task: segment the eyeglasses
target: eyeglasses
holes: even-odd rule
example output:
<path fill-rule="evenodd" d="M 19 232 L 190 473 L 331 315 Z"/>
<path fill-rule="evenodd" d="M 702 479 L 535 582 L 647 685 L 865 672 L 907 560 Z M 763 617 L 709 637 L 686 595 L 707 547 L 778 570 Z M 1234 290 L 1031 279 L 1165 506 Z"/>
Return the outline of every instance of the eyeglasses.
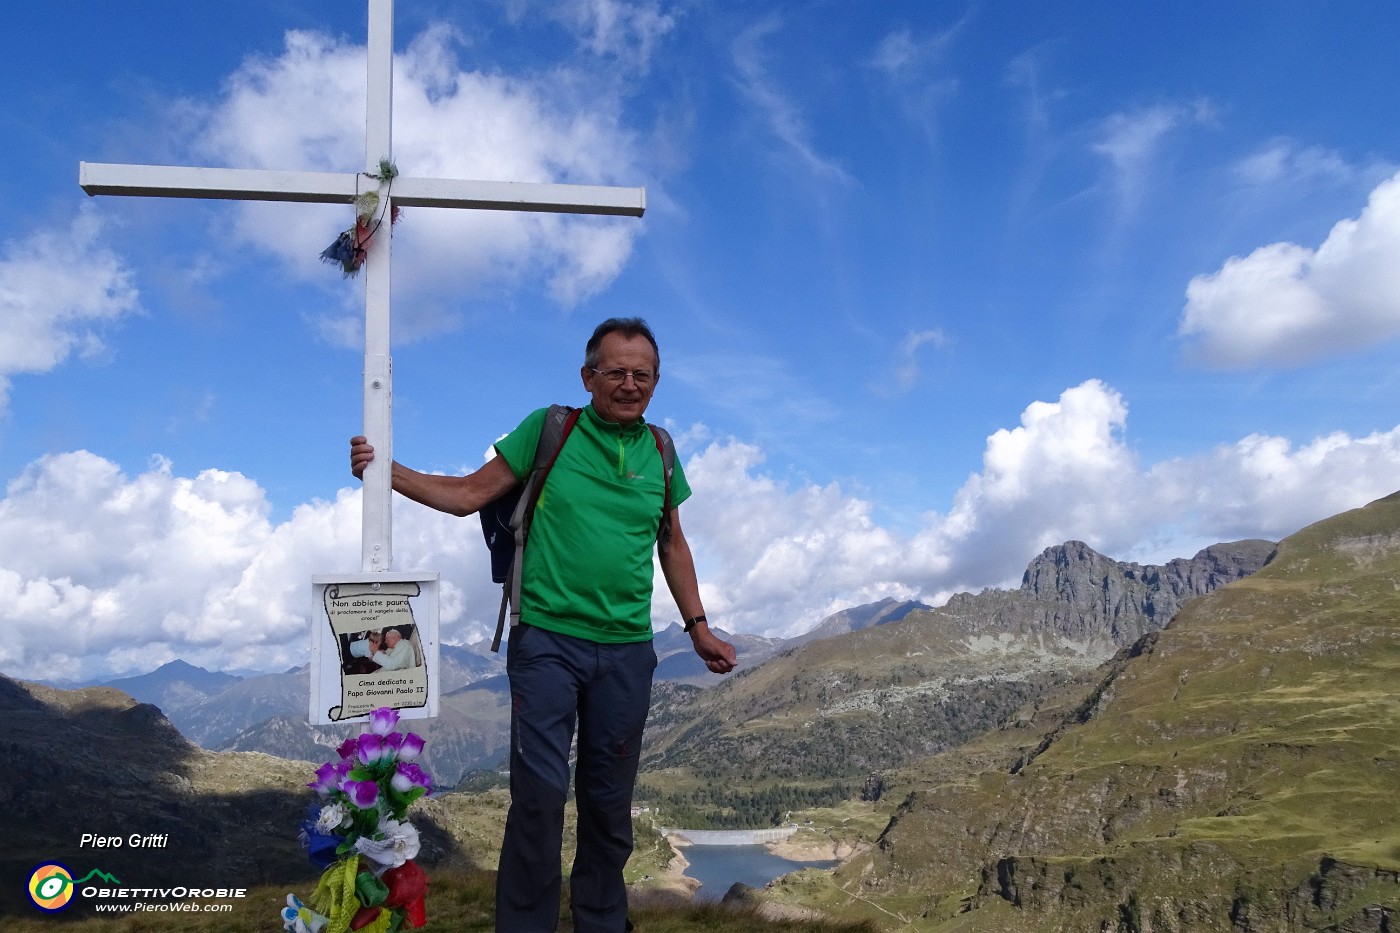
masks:
<path fill-rule="evenodd" d="M 612 384 L 621 384 L 630 376 L 635 384 L 640 388 L 644 388 L 652 384 L 656 377 L 654 373 L 648 370 L 641 370 L 631 371 L 619 368 L 602 370 L 593 367 L 590 371 Z"/>

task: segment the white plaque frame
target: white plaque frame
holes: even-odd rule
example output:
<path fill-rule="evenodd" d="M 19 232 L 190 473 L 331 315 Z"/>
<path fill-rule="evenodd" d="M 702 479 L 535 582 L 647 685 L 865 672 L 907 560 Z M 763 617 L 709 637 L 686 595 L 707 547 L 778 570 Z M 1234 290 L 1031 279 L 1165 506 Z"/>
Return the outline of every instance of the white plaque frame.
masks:
<path fill-rule="evenodd" d="M 370 572 L 313 575 L 312 586 L 310 689 L 309 719 L 312 724 L 322 725 L 365 721 L 370 711 L 384 706 L 398 710 L 402 718 L 417 719 L 438 716 L 439 652 L 439 573 L 435 572 L 374 571 Z M 411 663 L 400 670 L 372 669 L 363 636 L 368 632 L 381 632 L 398 627 L 415 652 Z M 407 637 L 403 633 L 404 626 L 412 626 Z"/>

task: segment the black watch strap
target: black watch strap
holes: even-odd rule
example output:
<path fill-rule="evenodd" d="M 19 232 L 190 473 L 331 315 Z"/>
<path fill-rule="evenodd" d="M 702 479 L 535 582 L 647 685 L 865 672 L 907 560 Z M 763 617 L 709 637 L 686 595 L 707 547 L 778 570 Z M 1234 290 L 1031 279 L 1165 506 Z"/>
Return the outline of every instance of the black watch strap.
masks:
<path fill-rule="evenodd" d="M 688 634 L 696 625 L 701 622 L 707 622 L 706 616 L 702 614 L 691 618 L 683 620 L 683 631 Z"/>

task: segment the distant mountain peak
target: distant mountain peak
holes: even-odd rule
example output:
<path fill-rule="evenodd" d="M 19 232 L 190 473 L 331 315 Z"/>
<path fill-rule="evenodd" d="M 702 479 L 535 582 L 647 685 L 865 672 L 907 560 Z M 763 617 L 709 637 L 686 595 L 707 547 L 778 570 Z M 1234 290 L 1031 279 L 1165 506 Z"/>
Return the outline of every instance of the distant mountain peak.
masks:
<path fill-rule="evenodd" d="M 903 600 L 893 597 L 886 597 L 872 603 L 850 607 L 832 614 L 806 633 L 791 640 L 787 645 L 794 646 L 818 639 L 833 637 L 875 626 L 899 621 L 913 611 L 930 609 L 929 605 L 913 600 Z"/>
<path fill-rule="evenodd" d="M 164 710 L 178 702 L 186 702 L 193 696 L 201 697 L 215 694 L 239 682 L 241 678 L 221 672 L 212 672 L 179 659 L 175 659 L 164 664 L 149 673 L 106 681 L 103 685 L 121 690 L 139 701 L 153 704 Z"/>

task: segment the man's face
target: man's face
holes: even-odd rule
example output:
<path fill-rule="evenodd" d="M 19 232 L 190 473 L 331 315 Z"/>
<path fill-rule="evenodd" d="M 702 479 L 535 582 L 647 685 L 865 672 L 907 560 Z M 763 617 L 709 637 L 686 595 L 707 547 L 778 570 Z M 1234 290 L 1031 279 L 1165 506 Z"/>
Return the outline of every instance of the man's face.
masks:
<path fill-rule="evenodd" d="M 393 648 L 402 638 L 401 634 L 396 630 L 390 630 L 385 636 L 385 641 L 388 647 Z"/>
<path fill-rule="evenodd" d="M 587 367 L 582 368 L 581 373 L 585 389 L 590 392 L 595 411 L 606 420 L 626 425 L 633 423 L 643 416 L 656 386 L 655 374 L 649 385 L 639 387 L 631 377 L 616 384 L 600 373 L 618 368 L 630 372 L 644 370 L 657 374 L 658 360 L 650 342 L 642 335 L 629 338 L 616 331 L 605 335 L 599 344 L 597 374 Z"/>

